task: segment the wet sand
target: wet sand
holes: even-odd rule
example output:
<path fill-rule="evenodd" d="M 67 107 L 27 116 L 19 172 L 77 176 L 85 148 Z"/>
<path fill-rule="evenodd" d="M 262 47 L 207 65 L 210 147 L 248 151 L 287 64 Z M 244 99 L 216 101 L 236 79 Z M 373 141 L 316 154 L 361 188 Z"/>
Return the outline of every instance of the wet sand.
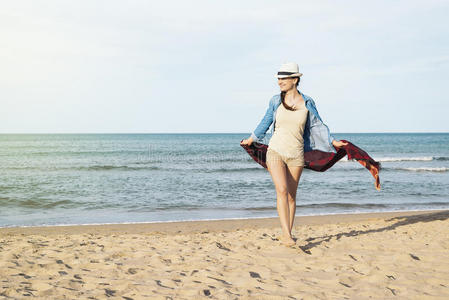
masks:
<path fill-rule="evenodd" d="M 137 224 L 0 228 L 0 299 L 21 299 L 25 298 L 50 299 L 232 299 L 449 299 L 449 211 L 432 211 L 333 215 L 296 218 L 293 232 L 297 246 L 285 247 L 276 239 L 281 233 L 278 218 Z"/>

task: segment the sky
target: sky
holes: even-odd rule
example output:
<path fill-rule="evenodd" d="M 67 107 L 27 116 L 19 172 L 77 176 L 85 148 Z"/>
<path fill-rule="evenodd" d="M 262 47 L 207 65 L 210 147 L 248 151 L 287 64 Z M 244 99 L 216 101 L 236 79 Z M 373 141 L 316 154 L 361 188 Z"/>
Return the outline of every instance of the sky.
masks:
<path fill-rule="evenodd" d="M 232 133 L 251 133 L 264 115 L 271 97 L 280 92 L 275 75 L 283 62 L 297 62 L 303 75 L 299 87 L 301 92 L 313 98 L 321 117 L 333 133 L 346 132 L 449 132 L 449 99 L 446 88 L 449 82 L 449 1 L 262 1 L 114 1 L 47 1 L 3 1 L 0 14 L 0 133 Z"/>

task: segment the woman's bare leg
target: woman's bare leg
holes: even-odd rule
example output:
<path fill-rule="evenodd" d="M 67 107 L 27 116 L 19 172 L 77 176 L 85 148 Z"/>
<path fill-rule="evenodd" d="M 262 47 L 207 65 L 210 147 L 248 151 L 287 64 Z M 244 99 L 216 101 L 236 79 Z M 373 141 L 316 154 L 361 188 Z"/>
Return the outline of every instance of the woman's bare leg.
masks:
<path fill-rule="evenodd" d="M 287 176 L 287 189 L 288 195 L 289 217 L 289 232 L 291 233 L 293 226 L 295 216 L 296 208 L 296 196 L 298 184 L 304 167 L 287 166 L 286 174 Z"/>
<path fill-rule="evenodd" d="M 287 167 L 283 161 L 279 159 L 267 159 L 267 168 L 270 173 L 276 189 L 277 201 L 277 209 L 280 219 L 281 226 L 283 234 L 282 239 L 284 244 L 294 244 L 294 240 L 292 239 L 289 221 L 289 210 L 287 194 L 288 194 L 287 185 Z"/>

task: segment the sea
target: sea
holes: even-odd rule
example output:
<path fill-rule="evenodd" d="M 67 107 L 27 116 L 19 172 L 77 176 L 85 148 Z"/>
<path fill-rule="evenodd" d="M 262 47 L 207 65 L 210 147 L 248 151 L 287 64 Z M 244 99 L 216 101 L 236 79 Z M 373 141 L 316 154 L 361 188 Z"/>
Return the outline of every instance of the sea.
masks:
<path fill-rule="evenodd" d="M 241 140 L 248 137 L 249 133 L 184 134 L 0 134 L 0 227 L 14 227 L 60 225 L 138 223 L 276 217 L 276 192 L 269 172 L 253 160 L 240 145 Z M 449 133 L 334 133 L 335 139 L 346 139 L 368 152 L 370 156 L 381 163 L 381 191 L 376 191 L 372 175 L 359 163 L 345 158 L 323 173 L 304 169 L 298 187 L 296 212 L 298 216 L 332 214 L 449 209 Z"/>

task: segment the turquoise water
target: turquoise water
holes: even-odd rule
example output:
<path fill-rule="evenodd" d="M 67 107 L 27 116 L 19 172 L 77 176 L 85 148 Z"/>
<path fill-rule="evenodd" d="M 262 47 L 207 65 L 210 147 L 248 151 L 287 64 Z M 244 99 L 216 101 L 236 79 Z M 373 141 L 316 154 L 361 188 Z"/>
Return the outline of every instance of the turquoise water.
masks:
<path fill-rule="evenodd" d="M 188 220 L 267 217 L 277 216 L 274 185 L 268 172 L 252 160 L 239 144 L 240 140 L 247 137 L 248 133 L 225 134 L 0 134 L 0 227 L 17 226 L 146 222 Z M 305 169 L 300 181 L 297 198 L 297 214 L 302 215 L 432 209 L 449 209 L 449 133 L 353 134 L 341 133 L 333 135 L 338 139 L 346 139 L 365 150 L 375 159 L 382 162 L 381 178 L 382 190 L 376 191 L 370 173 L 355 161 L 341 161 L 323 174 Z"/>

